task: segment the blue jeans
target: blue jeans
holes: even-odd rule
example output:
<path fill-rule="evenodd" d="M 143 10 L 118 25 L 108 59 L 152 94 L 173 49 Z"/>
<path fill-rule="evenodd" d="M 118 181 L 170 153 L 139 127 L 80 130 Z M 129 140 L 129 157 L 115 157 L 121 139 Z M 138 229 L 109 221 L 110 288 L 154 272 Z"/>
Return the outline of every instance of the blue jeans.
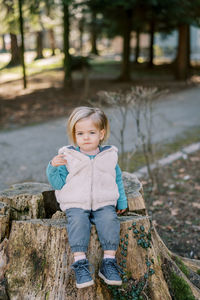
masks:
<path fill-rule="evenodd" d="M 120 223 L 117 217 L 116 211 L 114 206 L 108 205 L 110 206 L 105 206 L 95 211 L 91 210 L 84 210 L 80 208 L 71 208 L 66 210 L 68 239 L 72 252 L 87 252 L 90 236 L 91 224 L 95 224 L 99 239 L 103 250 L 117 250 L 119 244 L 120 230 Z"/>

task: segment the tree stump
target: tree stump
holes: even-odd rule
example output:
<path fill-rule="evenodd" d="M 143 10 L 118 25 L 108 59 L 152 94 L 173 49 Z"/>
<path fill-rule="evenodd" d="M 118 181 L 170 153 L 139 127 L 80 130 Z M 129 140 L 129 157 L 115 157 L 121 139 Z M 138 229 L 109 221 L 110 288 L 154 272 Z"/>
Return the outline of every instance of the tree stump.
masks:
<path fill-rule="evenodd" d="M 10 212 L 10 208 L 6 203 L 0 202 L 0 241 L 1 241 L 6 237 L 8 237 L 9 233 L 9 226 Z"/>
<path fill-rule="evenodd" d="M 141 183 L 132 175 L 124 173 L 123 178 L 129 205 L 129 211 L 126 215 L 119 217 L 121 226 L 120 233 L 121 242 L 117 254 L 117 259 L 124 272 L 122 287 L 109 287 L 102 282 L 98 276 L 98 270 L 102 257 L 102 252 L 96 231 L 95 226 L 92 226 L 88 255 L 88 259 L 94 267 L 94 275 L 95 285 L 84 289 L 77 289 L 75 285 L 75 279 L 70 267 L 73 262 L 73 256 L 70 250 L 66 228 L 66 217 L 58 208 L 55 198 L 54 193 L 48 185 L 28 183 L 17 185 L 8 190 L 1 193 L 0 212 L 0 235 L 1 239 L 0 250 L 0 299 L 22 300 L 66 300 L 94 300 L 129 299 L 136 300 L 141 299 L 164 300 L 173 299 L 180 300 L 200 299 L 199 278 L 197 271 L 200 265 L 199 261 L 183 259 L 169 251 L 160 238 L 146 212 L 141 193 Z M 187 269 L 188 273 L 183 270 L 182 265 Z"/>

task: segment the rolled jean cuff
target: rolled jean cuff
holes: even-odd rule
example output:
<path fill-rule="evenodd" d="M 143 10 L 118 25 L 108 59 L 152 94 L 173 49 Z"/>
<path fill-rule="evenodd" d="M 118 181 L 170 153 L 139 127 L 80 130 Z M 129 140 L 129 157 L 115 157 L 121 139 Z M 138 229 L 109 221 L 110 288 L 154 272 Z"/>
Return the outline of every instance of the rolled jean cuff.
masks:
<path fill-rule="evenodd" d="M 86 253 L 87 251 L 87 247 L 83 246 L 73 246 L 72 245 L 71 250 L 73 253 L 76 252 L 82 252 Z"/>
<path fill-rule="evenodd" d="M 116 251 L 118 248 L 118 243 L 117 245 L 115 244 L 102 244 L 102 248 L 105 252 L 105 250 L 109 250 Z"/>

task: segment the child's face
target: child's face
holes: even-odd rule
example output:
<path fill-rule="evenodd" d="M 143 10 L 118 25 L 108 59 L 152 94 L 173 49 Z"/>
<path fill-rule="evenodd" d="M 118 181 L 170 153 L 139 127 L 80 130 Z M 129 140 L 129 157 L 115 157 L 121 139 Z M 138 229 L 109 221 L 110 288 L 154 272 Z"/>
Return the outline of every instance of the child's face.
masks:
<path fill-rule="evenodd" d="M 91 152 L 96 150 L 97 149 L 100 142 L 103 138 L 105 133 L 105 129 L 101 130 L 95 126 L 94 122 L 89 118 L 85 118 L 85 119 L 80 120 L 76 123 L 75 128 L 75 136 L 77 145 L 81 148 L 79 149 L 81 150 L 87 153 L 87 152 Z"/>

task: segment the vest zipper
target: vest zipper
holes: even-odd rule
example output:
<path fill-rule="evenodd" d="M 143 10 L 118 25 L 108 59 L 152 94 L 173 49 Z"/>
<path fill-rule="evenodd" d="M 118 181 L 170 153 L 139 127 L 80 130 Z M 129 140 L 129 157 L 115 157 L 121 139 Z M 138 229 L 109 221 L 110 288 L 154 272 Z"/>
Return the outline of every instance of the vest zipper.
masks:
<path fill-rule="evenodd" d="M 93 207 L 93 163 L 94 159 L 91 159 L 91 210 Z"/>
<path fill-rule="evenodd" d="M 110 148 L 108 149 L 103 151 L 99 153 L 93 158 L 89 161 L 91 161 L 91 169 L 92 167 L 91 176 L 91 209 L 93 209 L 93 167 L 94 161 L 98 155 L 98 157 L 105 153 L 106 152 L 110 150 Z"/>

